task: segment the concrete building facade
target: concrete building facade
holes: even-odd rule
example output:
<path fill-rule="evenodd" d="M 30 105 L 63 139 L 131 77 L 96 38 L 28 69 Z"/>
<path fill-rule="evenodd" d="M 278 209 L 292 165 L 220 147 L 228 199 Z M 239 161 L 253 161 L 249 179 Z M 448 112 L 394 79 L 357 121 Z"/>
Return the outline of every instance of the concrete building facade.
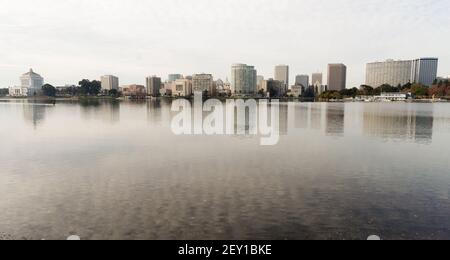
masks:
<path fill-rule="evenodd" d="M 329 64 L 328 67 L 328 90 L 340 91 L 346 88 L 347 67 L 343 64 Z"/>
<path fill-rule="evenodd" d="M 154 96 L 158 96 L 161 94 L 160 92 L 162 84 L 161 79 L 161 78 L 156 76 L 146 77 L 146 82 L 147 94 L 156 97 Z"/>
<path fill-rule="evenodd" d="M 397 61 L 393 60 L 388 60 L 384 62 L 376 62 L 367 64 L 366 69 L 366 85 L 376 88 L 384 84 L 388 84 L 392 86 L 404 85 L 411 82 L 412 74 L 412 61 L 408 60 L 401 60 Z"/>
<path fill-rule="evenodd" d="M 378 62 L 368 63 L 366 67 L 366 85 L 376 88 L 384 84 L 388 84 L 392 86 L 404 85 L 408 83 L 419 83 L 427 86 L 431 86 L 437 77 L 438 63 L 438 58 L 421 58 L 414 60 L 400 60 L 396 61 L 391 59 L 384 62 Z"/>
<path fill-rule="evenodd" d="M 112 89 L 118 90 L 119 88 L 119 78 L 115 76 L 111 75 L 106 75 L 101 77 L 101 86 L 102 90 L 107 91 L 114 90 Z"/>
<path fill-rule="evenodd" d="M 323 74 L 321 73 L 313 73 L 312 76 L 312 84 L 310 85 L 323 85 Z"/>
<path fill-rule="evenodd" d="M 144 97 L 148 94 L 147 93 L 145 86 L 141 85 L 133 84 L 131 85 L 125 85 L 120 87 L 120 90 L 124 96 L 129 97 Z"/>
<path fill-rule="evenodd" d="M 246 94 L 256 94 L 258 90 L 257 89 L 257 72 L 254 66 L 249 66 L 245 64 L 233 64 L 231 70 L 231 83 L 232 93 L 237 95 Z"/>
<path fill-rule="evenodd" d="M 287 65 L 279 65 L 275 67 L 274 79 L 276 80 L 284 83 L 285 91 L 287 91 L 290 82 L 289 81 L 289 66 Z"/>
<path fill-rule="evenodd" d="M 297 75 L 295 81 L 295 85 L 297 86 L 301 86 L 305 88 L 308 88 L 310 86 L 309 83 L 309 76 L 307 75 Z"/>
<path fill-rule="evenodd" d="M 438 62 L 438 58 L 421 58 L 413 61 L 412 62 L 412 77 L 411 82 L 418 83 L 428 86 L 431 86 L 436 79 L 437 78 Z"/>
<path fill-rule="evenodd" d="M 269 93 L 268 97 L 277 97 L 284 96 L 286 93 L 285 87 L 285 83 L 282 81 L 271 79 L 267 79 L 269 80 L 263 80 L 261 84 L 262 85 L 262 89 L 265 93 Z"/>
<path fill-rule="evenodd" d="M 179 79 L 171 83 L 172 93 L 173 96 L 183 97 L 187 97 L 192 95 L 192 81 L 188 79 Z"/>
<path fill-rule="evenodd" d="M 194 74 L 192 77 L 192 86 L 193 92 L 201 92 L 205 93 L 206 92 L 210 95 L 214 95 L 215 91 L 215 86 L 213 78 L 214 77 L 210 74 Z"/>
<path fill-rule="evenodd" d="M 19 86 L 10 87 L 9 90 L 9 95 L 15 97 L 35 96 L 43 94 L 42 93 L 42 87 L 44 84 L 44 78 L 38 74 L 33 71 L 31 68 L 28 72 L 24 74 L 20 77 L 20 81 L 21 85 Z"/>

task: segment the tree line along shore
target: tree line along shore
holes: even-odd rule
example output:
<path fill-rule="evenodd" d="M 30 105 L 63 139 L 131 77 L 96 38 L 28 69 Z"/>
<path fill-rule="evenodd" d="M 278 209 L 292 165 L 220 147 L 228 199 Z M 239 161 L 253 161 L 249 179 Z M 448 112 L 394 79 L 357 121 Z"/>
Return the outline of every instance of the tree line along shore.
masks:
<path fill-rule="evenodd" d="M 304 90 L 301 96 L 295 98 L 307 101 L 336 101 L 352 99 L 359 97 L 369 97 L 378 96 L 384 93 L 406 93 L 416 100 L 438 99 L 450 101 L 450 84 L 449 80 L 441 81 L 436 80 L 433 85 L 429 87 L 421 84 L 412 83 L 408 83 L 404 85 L 392 86 L 387 84 L 374 88 L 370 86 L 363 85 L 358 88 L 348 88 L 340 91 L 330 90 L 325 91 L 319 94 L 316 93 L 313 88 L 308 88 Z M 148 95 L 130 96 L 125 97 L 119 90 L 114 89 L 106 91 L 101 89 L 101 81 L 90 81 L 86 79 L 79 82 L 79 86 L 75 86 L 59 89 L 49 84 L 45 84 L 42 88 L 42 95 L 33 97 L 35 99 L 101 99 L 119 99 L 123 98 L 140 99 L 145 99 Z M 254 96 L 234 96 L 230 95 L 222 96 L 213 96 L 217 98 L 267 98 L 263 95 L 259 94 Z M 8 89 L 0 89 L 0 97 L 8 97 Z M 283 96 L 274 98 L 285 99 L 294 98 L 289 91 Z M 166 98 L 179 98 L 171 96 L 162 96 Z M 203 94 L 208 97 L 208 92 Z"/>

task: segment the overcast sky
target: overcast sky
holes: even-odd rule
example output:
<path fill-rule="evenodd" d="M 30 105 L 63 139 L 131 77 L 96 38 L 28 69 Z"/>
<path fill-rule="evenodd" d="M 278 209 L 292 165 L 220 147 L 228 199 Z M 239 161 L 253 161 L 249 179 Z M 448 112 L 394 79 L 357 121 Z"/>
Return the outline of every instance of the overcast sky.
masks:
<path fill-rule="evenodd" d="M 288 64 L 291 68 L 291 82 L 296 74 L 310 74 L 314 72 L 326 72 L 327 63 L 345 63 L 348 67 L 348 86 L 358 86 L 364 82 L 366 62 L 389 59 L 410 59 L 420 57 L 440 57 L 439 76 L 450 76 L 450 1 L 444 0 L 184 0 L 0 0 L 0 88 L 19 84 L 19 76 L 31 67 L 45 78 L 46 82 L 55 85 L 73 84 L 84 78 L 97 79 L 104 74 L 113 74 L 120 77 L 120 84 L 143 83 L 146 75 L 158 75 L 166 79 L 168 73 L 180 73 L 186 75 L 197 73 L 212 73 L 217 79 L 229 77 L 231 64 L 239 62 L 255 65 L 260 75 L 273 78 L 273 67 L 278 64 Z"/>

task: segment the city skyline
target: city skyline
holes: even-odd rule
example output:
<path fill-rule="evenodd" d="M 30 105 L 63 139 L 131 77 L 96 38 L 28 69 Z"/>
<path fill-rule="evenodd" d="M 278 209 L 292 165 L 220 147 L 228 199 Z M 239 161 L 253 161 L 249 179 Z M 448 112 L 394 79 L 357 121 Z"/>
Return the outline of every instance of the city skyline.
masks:
<path fill-rule="evenodd" d="M 56 85 L 74 84 L 81 78 L 97 79 L 102 75 L 112 74 L 118 76 L 124 84 L 145 84 L 145 75 L 155 75 L 209 73 L 224 80 L 230 78 L 229 65 L 235 63 L 255 64 L 259 74 L 273 79 L 273 68 L 278 64 L 289 64 L 291 80 L 296 75 L 322 72 L 325 80 L 328 63 L 345 63 L 348 68 L 348 87 L 359 86 L 365 82 L 365 64 L 372 61 L 389 59 L 402 60 L 412 57 L 440 57 L 438 76 L 450 75 L 450 55 L 445 44 L 450 34 L 448 10 L 450 6 L 449 1 L 393 1 L 388 5 L 378 0 L 362 1 L 347 0 L 343 2 L 302 0 L 298 1 L 281 0 L 217 1 L 136 1 L 132 2 L 97 0 L 75 2 L 43 0 L 39 6 L 29 0 L 19 0 L 3 4 L 8 7 L 1 10 L 0 32 L 4 40 L 0 41 L 0 87 L 4 88 L 16 84 L 16 75 L 31 67 L 46 75 L 46 81 Z M 280 41 L 277 37 L 270 37 L 280 33 L 288 35 L 288 39 Z M 422 32 L 419 37 L 411 38 L 411 30 Z M 308 12 L 309 16 L 297 16 L 298 9 Z M 265 19 L 268 15 L 279 18 L 275 21 Z M 154 17 L 148 16 L 146 10 L 154 10 Z M 259 5 L 258 11 L 254 10 L 255 5 Z"/>

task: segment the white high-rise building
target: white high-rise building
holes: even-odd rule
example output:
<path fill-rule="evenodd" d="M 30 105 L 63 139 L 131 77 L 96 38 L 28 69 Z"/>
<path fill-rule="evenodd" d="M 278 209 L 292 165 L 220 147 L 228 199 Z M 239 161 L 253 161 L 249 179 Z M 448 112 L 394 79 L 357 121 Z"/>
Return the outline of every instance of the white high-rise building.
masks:
<path fill-rule="evenodd" d="M 438 58 L 423 58 L 415 60 L 400 60 L 396 61 L 391 59 L 384 62 L 380 62 L 368 63 L 366 69 L 366 85 L 376 88 L 384 84 L 388 84 L 395 87 L 399 85 L 404 85 L 408 83 L 420 83 L 429 86 L 433 83 L 437 76 L 438 62 Z"/>
<path fill-rule="evenodd" d="M 285 86 L 285 91 L 287 91 L 289 84 L 289 66 L 287 65 L 279 65 L 275 67 L 274 79 L 278 81 L 283 82 Z"/>
<path fill-rule="evenodd" d="M 24 74 L 20 77 L 21 86 L 13 87 L 9 87 L 9 92 L 10 96 L 33 96 L 40 95 L 42 92 L 42 87 L 44 84 L 44 78 L 42 77 L 31 69 L 30 70 L 30 71 Z"/>
<path fill-rule="evenodd" d="M 411 82 L 412 72 L 412 61 L 408 60 L 402 60 L 396 61 L 391 59 L 384 62 L 380 62 L 368 63 L 366 67 L 366 85 L 376 88 L 384 84 L 388 84 L 392 86 L 404 85 Z"/>
<path fill-rule="evenodd" d="M 233 64 L 231 71 L 231 85 L 232 93 L 237 94 L 253 94 L 257 93 L 257 72 L 254 66 L 249 66 L 245 64 Z"/>
<path fill-rule="evenodd" d="M 106 75 L 101 77 L 101 86 L 102 90 L 109 91 L 115 89 L 113 90 L 118 90 L 119 88 L 119 81 L 118 77 L 110 75 Z"/>
<path fill-rule="evenodd" d="M 431 86 L 436 79 L 437 78 L 438 62 L 438 58 L 421 58 L 416 60 L 412 61 L 412 77 L 411 82 L 418 83 L 428 86 Z"/>

